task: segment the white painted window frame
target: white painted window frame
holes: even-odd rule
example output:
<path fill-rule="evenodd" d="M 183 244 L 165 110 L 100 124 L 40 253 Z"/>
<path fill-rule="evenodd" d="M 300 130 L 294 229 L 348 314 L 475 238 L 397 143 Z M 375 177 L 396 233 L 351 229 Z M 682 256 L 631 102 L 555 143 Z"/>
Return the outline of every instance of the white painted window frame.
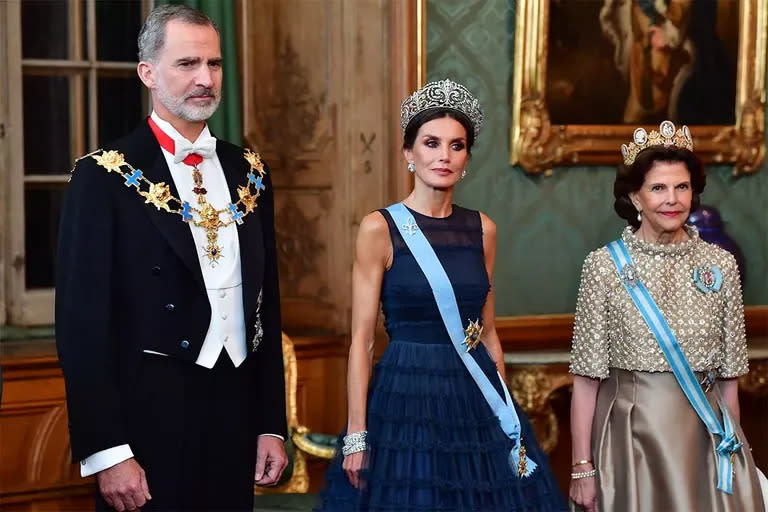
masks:
<path fill-rule="evenodd" d="M 137 62 L 97 61 L 96 42 L 96 0 L 74 1 L 68 3 L 69 27 L 68 60 L 22 59 L 21 0 L 2 0 L 0 4 L 0 325 L 27 326 L 50 325 L 54 323 L 54 288 L 30 289 L 26 288 L 25 237 L 25 210 L 24 205 L 25 187 L 29 184 L 64 185 L 69 177 L 69 169 L 63 169 L 57 174 L 24 174 L 23 77 L 27 74 L 50 73 L 71 76 L 70 99 L 70 126 L 72 155 L 80 155 L 97 148 L 98 128 L 98 91 L 97 82 L 100 71 L 135 72 Z M 154 4 L 154 0 L 142 0 L 142 14 L 146 15 Z M 83 29 L 87 30 L 84 52 L 81 34 Z M 144 106 L 146 111 L 148 98 L 144 95 Z M 83 9 L 85 13 L 86 26 L 83 27 Z M 89 129 L 86 134 L 86 115 Z"/>

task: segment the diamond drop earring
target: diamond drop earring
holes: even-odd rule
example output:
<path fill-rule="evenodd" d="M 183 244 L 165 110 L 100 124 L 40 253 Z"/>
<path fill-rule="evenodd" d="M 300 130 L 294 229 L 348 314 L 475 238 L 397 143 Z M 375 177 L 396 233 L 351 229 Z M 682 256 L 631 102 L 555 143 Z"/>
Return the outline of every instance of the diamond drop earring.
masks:
<path fill-rule="evenodd" d="M 415 171 L 415 163 L 413 162 L 409 162 L 407 168 L 410 173 L 414 173 Z"/>
<path fill-rule="evenodd" d="M 460 179 L 462 179 L 462 180 L 466 177 L 467 173 L 466 169 L 464 169 L 461 174 Z"/>

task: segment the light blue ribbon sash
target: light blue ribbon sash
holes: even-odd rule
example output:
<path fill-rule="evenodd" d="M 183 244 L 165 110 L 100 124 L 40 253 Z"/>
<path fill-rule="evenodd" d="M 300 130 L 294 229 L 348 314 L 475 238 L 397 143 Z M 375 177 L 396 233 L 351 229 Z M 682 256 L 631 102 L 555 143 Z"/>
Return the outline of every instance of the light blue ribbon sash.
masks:
<path fill-rule="evenodd" d="M 619 239 L 610 243 L 606 246 L 617 269 L 624 286 L 655 337 L 670 366 L 675 377 L 692 407 L 711 433 L 720 437 L 721 441 L 716 449 L 718 460 L 718 489 L 732 495 L 733 467 L 731 457 L 740 450 L 742 443 L 738 442 L 735 431 L 733 421 L 727 408 L 720 400 L 719 405 L 724 419 L 722 426 L 700 386 L 676 338 L 644 284 L 635 278 L 632 259 L 623 241 Z"/>
<path fill-rule="evenodd" d="M 515 444 L 510 456 L 512 469 L 517 472 L 520 460 L 521 434 L 520 422 L 508 390 L 500 374 L 497 372 L 505 396 L 503 400 L 475 360 L 462 345 L 464 338 L 464 330 L 452 284 L 428 240 L 418 227 L 409 211 L 401 202 L 387 207 L 406 244 L 430 285 L 441 316 L 456 351 L 500 423 L 502 430 Z M 529 476 L 537 467 L 536 463 L 526 456 L 525 462 L 526 472 L 521 476 Z"/>

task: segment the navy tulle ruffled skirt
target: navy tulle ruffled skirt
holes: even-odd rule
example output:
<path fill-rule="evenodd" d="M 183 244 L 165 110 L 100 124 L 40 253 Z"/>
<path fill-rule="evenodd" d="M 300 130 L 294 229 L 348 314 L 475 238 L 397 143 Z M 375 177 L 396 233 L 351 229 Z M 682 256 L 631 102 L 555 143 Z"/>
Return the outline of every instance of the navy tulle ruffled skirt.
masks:
<path fill-rule="evenodd" d="M 537 443 L 528 419 L 518 407 L 524 443 L 529 457 L 539 465 L 530 477 L 521 478 L 509 467 L 508 456 L 513 444 L 503 433 L 489 406 L 451 345 L 392 341 L 376 368 L 370 387 L 367 419 L 370 448 L 360 490 L 352 487 L 343 471 L 340 445 L 328 471 L 316 510 L 349 512 L 354 511 L 509 511 L 550 512 L 568 510 L 551 472 L 547 459 Z M 482 345 L 471 352 L 492 382 L 498 382 L 494 364 Z"/>

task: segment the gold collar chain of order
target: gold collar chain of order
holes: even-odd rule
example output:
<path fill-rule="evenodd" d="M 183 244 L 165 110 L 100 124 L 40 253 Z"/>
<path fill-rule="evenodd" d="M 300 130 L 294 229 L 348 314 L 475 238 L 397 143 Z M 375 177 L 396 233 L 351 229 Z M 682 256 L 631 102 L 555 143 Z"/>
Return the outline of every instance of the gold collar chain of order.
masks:
<path fill-rule="evenodd" d="M 168 185 L 164 182 L 154 183 L 145 178 L 141 170 L 135 168 L 125 161 L 123 154 L 115 150 L 105 151 L 100 149 L 80 158 L 92 157 L 97 163 L 108 171 L 118 173 L 124 178 L 126 187 L 134 187 L 138 194 L 145 198 L 145 203 L 150 203 L 160 210 L 180 215 L 183 221 L 205 230 L 208 243 L 205 249 L 205 254 L 211 266 L 215 266 L 223 255 L 218 243 L 218 229 L 235 223 L 242 224 L 245 217 L 257 208 L 257 201 L 265 187 L 263 180 L 266 172 L 259 154 L 246 149 L 243 156 L 250 165 L 246 184 L 237 188 L 239 198 L 237 202 L 228 204 L 226 208 L 216 209 L 206 201 L 198 208 L 173 196 Z M 221 220 L 221 213 L 229 214 L 229 218 Z"/>

